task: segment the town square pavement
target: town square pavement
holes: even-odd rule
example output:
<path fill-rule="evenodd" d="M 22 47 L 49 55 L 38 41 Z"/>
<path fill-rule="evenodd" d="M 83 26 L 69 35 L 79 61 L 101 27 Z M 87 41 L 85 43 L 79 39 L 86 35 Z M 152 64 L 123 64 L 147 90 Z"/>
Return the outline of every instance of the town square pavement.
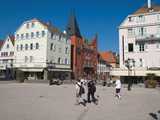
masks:
<path fill-rule="evenodd" d="M 99 85 L 97 88 L 97 93 L 95 94 L 99 96 L 99 101 L 98 105 L 92 104 L 94 103 L 89 104 L 85 107 L 80 105 L 75 105 L 75 85 L 68 84 L 57 86 L 49 86 L 48 84 L 42 83 L 7 83 L 3 84 L 0 84 L 0 120 L 154 120 L 150 114 L 156 114 L 157 111 L 160 110 L 160 89 L 146 89 L 142 87 L 134 87 L 130 92 L 125 89 L 127 88 L 122 88 L 122 99 L 120 100 L 114 97 L 114 87 L 103 87 Z"/>

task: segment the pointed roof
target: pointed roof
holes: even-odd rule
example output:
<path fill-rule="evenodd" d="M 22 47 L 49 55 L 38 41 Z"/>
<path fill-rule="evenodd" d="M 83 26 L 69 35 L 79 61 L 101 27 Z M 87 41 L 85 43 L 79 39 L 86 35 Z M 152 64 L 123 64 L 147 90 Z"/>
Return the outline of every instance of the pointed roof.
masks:
<path fill-rule="evenodd" d="M 75 35 L 76 36 L 82 38 L 79 27 L 77 22 L 76 17 L 74 13 L 72 13 L 69 18 L 69 22 L 66 29 L 68 35 L 71 36 Z"/>

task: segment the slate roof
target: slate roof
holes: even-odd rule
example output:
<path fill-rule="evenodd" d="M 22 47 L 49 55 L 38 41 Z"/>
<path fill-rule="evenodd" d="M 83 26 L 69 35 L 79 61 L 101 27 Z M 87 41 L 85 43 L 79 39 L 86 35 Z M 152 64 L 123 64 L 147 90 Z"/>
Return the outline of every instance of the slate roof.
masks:
<path fill-rule="evenodd" d="M 82 38 L 79 27 L 77 22 L 76 17 L 74 14 L 75 13 L 72 13 L 69 18 L 69 21 L 67 27 L 66 26 L 67 35 L 72 36 L 74 35 L 80 38 Z"/>

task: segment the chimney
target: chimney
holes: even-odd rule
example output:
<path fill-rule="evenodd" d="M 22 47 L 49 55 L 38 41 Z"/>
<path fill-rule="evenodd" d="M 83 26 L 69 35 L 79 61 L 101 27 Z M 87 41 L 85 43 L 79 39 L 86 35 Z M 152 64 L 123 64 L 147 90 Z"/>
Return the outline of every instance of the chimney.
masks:
<path fill-rule="evenodd" d="M 151 0 L 148 0 L 148 8 L 151 9 Z"/>

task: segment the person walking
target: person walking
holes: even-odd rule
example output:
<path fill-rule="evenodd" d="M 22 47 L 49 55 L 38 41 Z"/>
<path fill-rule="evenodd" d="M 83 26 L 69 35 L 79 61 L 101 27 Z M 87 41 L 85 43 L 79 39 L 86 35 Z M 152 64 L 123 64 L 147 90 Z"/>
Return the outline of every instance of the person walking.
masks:
<path fill-rule="evenodd" d="M 79 96 L 80 87 L 79 87 L 81 84 L 79 78 L 76 82 L 75 86 L 76 88 L 76 105 L 80 105 L 79 104 L 80 94 Z"/>
<path fill-rule="evenodd" d="M 82 83 L 79 79 L 76 83 L 76 103 L 77 105 L 81 104 L 85 106 L 86 106 L 86 101 L 85 103 L 84 96 L 85 90 L 83 85 L 83 81 Z"/>
<path fill-rule="evenodd" d="M 121 88 L 121 83 L 120 79 L 117 79 L 115 83 L 116 87 L 115 85 L 116 90 L 115 97 L 118 97 L 120 100 L 121 96 L 120 94 Z"/>
<path fill-rule="evenodd" d="M 91 103 L 91 98 L 92 100 L 92 102 L 96 103 L 96 101 L 97 101 L 95 97 L 96 87 L 93 81 L 94 80 L 90 80 L 88 83 L 88 103 Z"/>

